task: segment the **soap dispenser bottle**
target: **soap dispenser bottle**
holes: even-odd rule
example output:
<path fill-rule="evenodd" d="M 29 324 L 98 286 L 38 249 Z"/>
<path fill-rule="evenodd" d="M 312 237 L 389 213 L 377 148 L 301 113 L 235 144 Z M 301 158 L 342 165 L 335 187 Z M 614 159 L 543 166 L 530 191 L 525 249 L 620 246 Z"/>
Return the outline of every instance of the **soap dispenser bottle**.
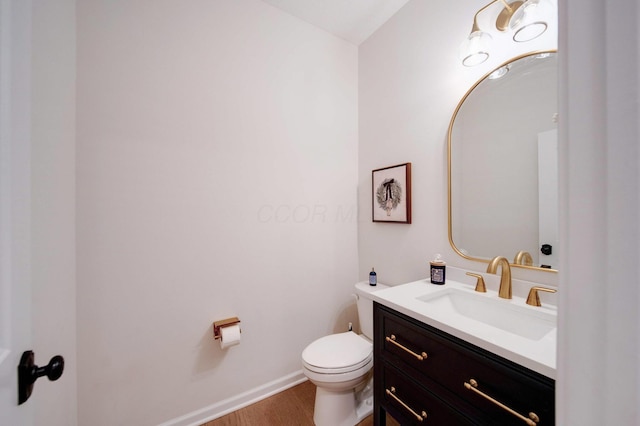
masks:
<path fill-rule="evenodd" d="M 373 267 L 371 271 L 369 274 L 369 285 L 374 286 L 378 285 L 377 284 L 377 275 Z"/>
<path fill-rule="evenodd" d="M 431 283 L 434 284 L 441 285 L 445 284 L 446 267 L 446 263 L 441 259 L 441 254 L 436 254 L 435 259 L 430 262 L 430 269 Z"/>

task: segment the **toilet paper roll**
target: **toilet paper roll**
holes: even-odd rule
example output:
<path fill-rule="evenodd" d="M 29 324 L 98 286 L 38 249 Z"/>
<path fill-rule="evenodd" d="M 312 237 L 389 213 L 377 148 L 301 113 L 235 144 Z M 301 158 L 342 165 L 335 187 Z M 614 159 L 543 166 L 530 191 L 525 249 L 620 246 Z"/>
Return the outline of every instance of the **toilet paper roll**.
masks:
<path fill-rule="evenodd" d="M 240 324 L 236 324 L 230 326 L 224 327 L 220 329 L 221 338 L 220 339 L 220 345 L 222 349 L 223 349 L 240 344 L 241 335 Z"/>

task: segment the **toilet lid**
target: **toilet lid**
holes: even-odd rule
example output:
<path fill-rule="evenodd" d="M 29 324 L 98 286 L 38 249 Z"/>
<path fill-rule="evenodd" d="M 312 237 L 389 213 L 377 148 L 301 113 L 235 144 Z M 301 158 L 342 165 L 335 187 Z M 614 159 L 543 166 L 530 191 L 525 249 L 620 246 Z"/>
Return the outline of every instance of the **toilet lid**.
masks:
<path fill-rule="evenodd" d="M 352 371 L 365 365 L 371 360 L 373 353 L 373 347 L 372 343 L 360 336 L 352 332 L 346 332 L 323 337 L 313 342 L 303 351 L 302 356 L 303 363 L 310 369 L 317 372 L 332 373 L 339 373 Z"/>

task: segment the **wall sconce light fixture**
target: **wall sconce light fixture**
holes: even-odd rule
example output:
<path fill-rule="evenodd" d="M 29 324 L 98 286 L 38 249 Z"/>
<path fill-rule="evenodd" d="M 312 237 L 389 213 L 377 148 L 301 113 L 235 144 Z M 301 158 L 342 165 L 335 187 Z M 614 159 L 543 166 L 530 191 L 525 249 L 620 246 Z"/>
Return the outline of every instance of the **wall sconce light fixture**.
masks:
<path fill-rule="evenodd" d="M 471 67 L 481 64 L 488 59 L 492 37 L 489 32 L 483 31 L 478 24 L 478 16 L 493 5 L 500 2 L 503 7 L 495 19 L 495 28 L 501 32 L 511 31 L 514 42 L 525 42 L 535 39 L 545 32 L 548 26 L 547 19 L 550 15 L 551 7 L 548 0 L 515 0 L 511 2 L 504 0 L 493 0 L 475 13 L 472 30 L 460 47 L 460 55 L 463 65 Z"/>

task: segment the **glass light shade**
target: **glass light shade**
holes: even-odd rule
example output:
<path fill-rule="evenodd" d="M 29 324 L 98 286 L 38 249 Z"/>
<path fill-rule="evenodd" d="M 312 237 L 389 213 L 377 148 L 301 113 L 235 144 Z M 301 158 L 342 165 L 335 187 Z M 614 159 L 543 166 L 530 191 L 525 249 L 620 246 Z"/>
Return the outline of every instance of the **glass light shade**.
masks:
<path fill-rule="evenodd" d="M 532 40 L 538 37 L 545 32 L 548 26 L 547 22 L 551 18 L 552 6 L 545 0 L 527 0 L 524 4 L 517 9 L 510 20 L 510 27 L 513 32 L 513 40 L 517 42 L 524 42 Z"/>
<path fill-rule="evenodd" d="M 478 65 L 486 61 L 489 56 L 489 47 L 493 38 L 488 33 L 481 31 L 473 31 L 468 37 L 460 46 L 460 57 L 464 66 L 468 66 L 469 67 Z"/>

